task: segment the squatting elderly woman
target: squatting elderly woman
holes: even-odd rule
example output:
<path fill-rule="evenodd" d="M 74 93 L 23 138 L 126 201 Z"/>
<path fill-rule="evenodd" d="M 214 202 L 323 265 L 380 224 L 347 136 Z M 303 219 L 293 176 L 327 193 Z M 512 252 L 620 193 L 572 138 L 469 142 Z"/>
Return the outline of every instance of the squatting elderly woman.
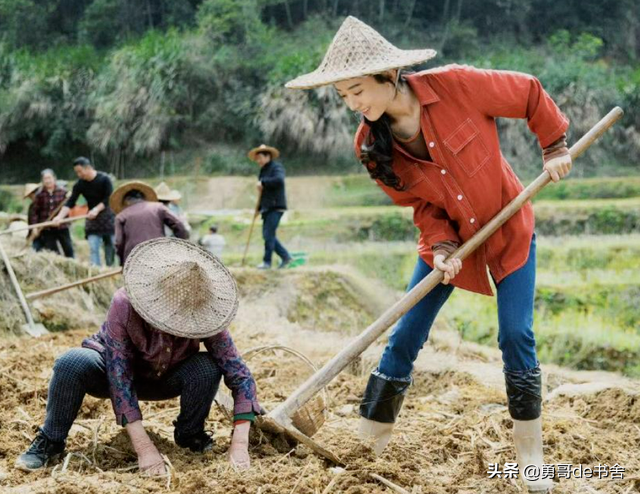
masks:
<path fill-rule="evenodd" d="M 256 386 L 249 370 L 239 355 L 227 328 L 235 315 L 238 304 L 237 287 L 231 274 L 214 256 L 186 240 L 163 238 L 142 242 L 128 256 L 123 272 L 125 287 L 115 293 L 105 322 L 98 333 L 84 340 L 81 348 L 70 350 L 57 359 L 50 384 L 45 421 L 28 450 L 17 459 L 16 468 L 35 471 L 62 456 L 67 436 L 86 394 L 111 400 L 117 423 L 125 427 L 137 454 L 140 471 L 160 475 L 165 469 L 162 457 L 144 429 L 138 400 L 164 400 L 180 396 L 180 412 L 175 421 L 174 439 L 178 446 L 200 453 L 212 449 L 213 440 L 204 428 L 215 395 L 222 377 L 234 397 L 234 428 L 229 454 L 231 463 L 239 468 L 249 467 L 248 438 L 250 424 L 260 410 L 256 395 Z M 202 341 L 207 352 L 198 351 Z"/>
<path fill-rule="evenodd" d="M 434 58 L 435 50 L 401 50 L 392 45 L 375 30 L 351 16 L 343 23 L 318 69 L 289 82 L 286 87 L 305 89 L 332 84 L 350 109 L 363 117 L 355 136 L 355 152 L 371 176 L 395 204 L 414 208 L 414 222 L 420 232 L 419 256 L 409 289 L 435 269 L 444 271 L 444 281 L 401 319 L 394 329 L 379 364 L 370 377 L 360 409 L 362 436 L 372 436 L 378 453 L 386 446 L 412 376 L 413 363 L 427 338 L 436 315 L 456 287 L 492 296 L 487 267 L 496 285 L 499 327 L 499 346 L 502 352 L 509 410 L 514 424 L 514 438 L 519 465 L 542 464 L 541 397 L 541 372 L 536 354 L 533 322 L 536 250 L 533 207 L 528 203 L 463 263 L 450 255 L 522 191 L 523 187 L 501 152 L 495 118 L 501 117 L 526 119 L 530 130 L 535 134 L 542 149 L 543 167 L 555 182 L 569 173 L 572 162 L 564 139 L 569 122 L 534 76 L 508 71 L 480 70 L 467 66 L 451 65 L 416 73 L 403 73 L 401 69 Z M 550 480 L 524 481 L 531 492 L 542 492 L 550 488 Z"/>

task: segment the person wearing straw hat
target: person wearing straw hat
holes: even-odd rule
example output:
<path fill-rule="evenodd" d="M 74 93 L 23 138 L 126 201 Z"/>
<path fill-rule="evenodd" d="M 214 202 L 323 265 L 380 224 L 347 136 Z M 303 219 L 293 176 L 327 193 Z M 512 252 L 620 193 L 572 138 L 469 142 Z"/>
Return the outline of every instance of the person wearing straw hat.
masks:
<path fill-rule="evenodd" d="M 41 184 L 27 183 L 24 188 L 22 196 L 24 200 L 31 199 L 26 216 L 19 214 L 11 215 L 9 219 L 9 224 L 7 228 L 8 231 L 12 231 L 16 230 L 10 237 L 24 240 L 29 238 L 30 231 L 25 231 L 24 228 L 29 226 L 29 219 L 33 212 L 35 195 Z M 32 245 L 34 249 L 36 249 L 36 246 Z"/>
<path fill-rule="evenodd" d="M 535 347 L 533 316 L 536 248 L 532 205 L 527 204 L 505 224 L 480 248 L 464 262 L 449 256 L 524 189 L 500 150 L 495 118 L 526 118 L 542 149 L 543 167 L 555 182 L 567 175 L 572 165 L 565 134 L 570 123 L 534 76 L 515 72 L 477 69 L 469 66 L 451 65 L 416 73 L 403 73 L 404 68 L 428 61 L 437 54 L 432 49 L 402 50 L 394 46 L 372 28 L 352 16 L 347 18 L 338 31 L 318 69 L 288 82 L 285 87 L 307 89 L 332 84 L 349 109 L 363 117 L 355 136 L 355 152 L 372 178 L 396 205 L 414 207 L 414 221 L 420 232 L 418 261 L 409 288 L 414 286 L 435 268 L 444 272 L 444 282 L 411 309 L 395 326 L 378 366 L 371 375 L 360 408 L 360 436 L 373 439 L 376 452 L 381 452 L 388 442 L 411 378 L 413 363 L 426 340 L 437 313 L 456 287 L 487 295 L 493 295 L 486 268 L 497 285 L 499 346 L 502 351 L 508 408 L 513 421 L 513 435 L 520 467 L 543 464 L 541 413 L 541 373 Z M 530 492 L 545 492 L 552 486 L 551 480 L 524 479 Z"/>
<path fill-rule="evenodd" d="M 67 198 L 67 189 L 58 185 L 55 173 L 52 169 L 46 168 L 41 173 L 43 187 L 36 194 L 34 199 L 33 206 L 30 210 L 30 224 L 35 224 L 50 221 L 60 209 Z M 50 227 L 43 229 L 35 229 L 30 236 L 33 240 L 34 249 L 37 251 L 46 250 L 57 253 L 60 252 L 59 245 L 66 258 L 74 258 L 74 252 L 73 245 L 70 233 L 69 224 L 63 224 L 58 227 Z"/>
<path fill-rule="evenodd" d="M 175 215 L 180 219 L 190 236 L 191 228 L 187 216 L 179 205 L 182 195 L 178 190 L 170 188 L 165 182 L 161 182 L 155 189 L 159 201 L 163 204 Z M 165 228 L 165 236 L 173 236 L 173 234 L 169 228 Z"/>
<path fill-rule="evenodd" d="M 233 276 L 219 260 L 203 249 L 182 239 L 160 238 L 139 244 L 128 257 L 123 270 L 124 286 L 115 293 L 105 322 L 99 332 L 84 340 L 81 348 L 71 349 L 56 360 L 49 388 L 45 421 L 28 450 L 17 459 L 15 467 L 28 471 L 40 469 L 60 458 L 64 451 L 65 441 L 86 394 L 111 400 L 117 423 L 125 428 L 137 454 L 140 471 L 150 474 L 165 473 L 163 458 L 145 431 L 139 400 L 165 400 L 180 396 L 180 411 L 174 423 L 174 439 L 177 445 L 197 453 L 210 451 L 214 441 L 204 428 L 221 378 L 231 390 L 234 401 L 234 427 L 229 453 L 230 463 L 237 468 L 249 468 L 248 439 L 250 424 L 261 411 L 257 398 L 255 381 L 235 347 L 228 328 L 238 309 L 238 290 Z M 204 344 L 206 352 L 199 352 L 200 343 Z"/>
<path fill-rule="evenodd" d="M 30 199 L 32 202 L 35 197 L 36 194 L 41 187 L 41 183 L 26 183 L 23 192 L 23 199 Z"/>
<path fill-rule="evenodd" d="M 157 201 L 156 191 L 148 184 L 138 181 L 132 181 L 118 187 L 110 197 L 110 206 L 116 215 L 115 228 L 115 246 L 122 265 L 135 246 L 145 241 L 165 236 L 165 228 L 168 228 L 172 235 L 178 238 L 187 239 L 189 235 L 181 220 L 165 206 Z"/>
<path fill-rule="evenodd" d="M 281 155 L 277 148 L 263 144 L 248 151 L 248 158 L 257 163 L 260 169 L 257 187 L 260 197 L 258 208 L 263 220 L 263 237 L 265 246 L 263 260 L 257 269 L 270 269 L 274 250 L 281 259 L 278 269 L 282 269 L 288 266 L 292 261 L 292 257 L 282 243 L 278 240 L 276 233 L 281 219 L 287 208 L 285 188 L 285 169 L 281 162 L 275 160 Z"/>
<path fill-rule="evenodd" d="M 28 208 L 27 215 L 27 219 L 28 225 L 34 224 L 38 223 L 37 222 L 34 217 L 35 203 L 35 198 L 37 193 L 41 187 L 41 183 L 26 183 L 23 192 L 23 200 L 29 199 L 30 201 Z M 36 251 L 39 251 L 42 247 L 42 241 L 35 237 L 31 247 Z"/>

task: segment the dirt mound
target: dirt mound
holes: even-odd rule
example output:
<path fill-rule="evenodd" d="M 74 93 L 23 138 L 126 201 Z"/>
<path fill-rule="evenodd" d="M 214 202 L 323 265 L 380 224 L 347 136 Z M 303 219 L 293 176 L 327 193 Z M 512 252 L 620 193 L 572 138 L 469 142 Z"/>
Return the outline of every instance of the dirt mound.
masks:
<path fill-rule="evenodd" d="M 43 323 L 51 331 L 84 328 L 101 323 L 111 300 L 112 295 L 121 282 L 119 276 L 95 282 L 82 288 L 77 288 L 34 301 L 30 304 L 35 321 Z M 25 294 L 51 288 L 99 274 L 99 270 L 72 259 L 67 259 L 52 253 L 35 253 L 28 251 L 10 261 L 22 289 Z M 3 263 L 0 275 L 0 335 L 10 333 L 18 333 L 21 325 L 26 322 L 15 291 Z"/>
<path fill-rule="evenodd" d="M 266 301 L 276 307 L 280 316 L 284 316 L 291 323 L 306 329 L 325 331 L 337 331 L 344 334 L 353 334 L 371 323 L 383 307 L 382 301 L 378 301 L 375 284 L 366 286 L 352 274 L 342 272 L 338 269 L 309 268 L 283 271 L 260 272 L 250 269 L 231 269 L 237 280 L 241 296 L 241 303 L 253 303 L 258 300 L 256 310 L 260 310 Z"/>
<path fill-rule="evenodd" d="M 201 456 L 186 452 L 174 445 L 172 421 L 178 413 L 179 400 L 142 403 L 145 422 L 161 452 L 169 459 L 174 469 L 171 478 L 147 479 L 135 473 L 136 461 L 125 433 L 116 425 L 109 401 L 86 398 L 67 444 L 68 463 L 29 475 L 12 469 L 14 460 L 26 447 L 44 418 L 48 383 L 55 356 L 76 345 L 96 328 L 55 333 L 37 340 L 18 338 L 0 340 L 0 480 L 1 493 L 150 493 L 343 494 L 363 494 L 391 492 L 370 475 L 376 473 L 413 493 L 436 494 L 523 493 L 516 481 L 487 478 L 489 464 L 515 461 L 504 391 L 483 375 L 488 365 L 500 372 L 499 359 L 472 350 L 464 344 L 429 343 L 422 354 L 433 363 L 429 368 L 418 364 L 393 440 L 379 459 L 356 438 L 358 404 L 368 376 L 369 366 L 355 366 L 339 375 L 328 387 L 329 419 L 313 438 L 344 459 L 347 469 L 336 469 L 301 446 L 258 433 L 252 434 L 251 453 L 253 465 L 249 472 L 239 474 L 229 467 L 226 458 L 231 426 L 215 406 L 207 423 L 217 443 L 213 452 Z M 565 494 L 580 492 L 629 493 L 640 490 L 638 475 L 640 435 L 637 394 L 614 387 L 594 393 L 555 396 L 545 402 L 544 423 L 547 462 L 589 466 L 618 464 L 626 468 L 625 480 L 562 479 L 554 493 Z M 281 343 L 304 353 L 318 366 L 331 358 L 350 338 L 339 332 L 325 330 L 334 323 L 316 316 L 297 322 L 289 320 L 289 308 L 296 305 L 301 287 L 319 294 L 327 287 L 346 284 L 345 291 L 351 291 L 349 277 L 342 278 L 317 270 L 281 273 L 236 272 L 243 299 L 232 330 L 240 350 Z M 258 383 L 260 400 L 268 410 L 284 399 L 312 371 L 297 358 L 265 351 L 248 361 Z M 366 313 L 364 305 L 334 304 L 331 299 L 305 293 L 317 313 L 352 309 Z M 579 382 L 554 376 L 554 383 Z M 455 362 L 460 364 L 439 367 L 432 362 Z"/>

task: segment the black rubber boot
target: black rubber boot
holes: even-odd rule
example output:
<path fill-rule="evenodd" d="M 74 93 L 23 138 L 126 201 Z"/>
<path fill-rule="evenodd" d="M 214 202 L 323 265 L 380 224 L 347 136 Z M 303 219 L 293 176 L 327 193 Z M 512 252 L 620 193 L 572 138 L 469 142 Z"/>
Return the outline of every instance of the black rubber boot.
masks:
<path fill-rule="evenodd" d="M 539 418 L 541 414 L 542 394 L 542 383 L 541 378 L 542 374 L 540 368 L 536 368 L 522 374 L 511 373 L 505 372 L 505 380 L 509 411 L 512 418 L 525 421 Z"/>
<path fill-rule="evenodd" d="M 394 423 L 400 411 L 405 395 L 410 383 L 402 381 L 393 381 L 382 378 L 375 374 L 371 374 L 359 409 L 361 416 L 368 419 L 384 423 Z"/>
<path fill-rule="evenodd" d="M 372 448 L 376 454 L 380 455 L 390 440 L 394 424 L 402 405 L 406 391 L 411 384 L 403 381 L 389 381 L 371 373 L 360 407 L 360 413 L 361 417 L 358 431 L 360 439 L 372 443 Z"/>

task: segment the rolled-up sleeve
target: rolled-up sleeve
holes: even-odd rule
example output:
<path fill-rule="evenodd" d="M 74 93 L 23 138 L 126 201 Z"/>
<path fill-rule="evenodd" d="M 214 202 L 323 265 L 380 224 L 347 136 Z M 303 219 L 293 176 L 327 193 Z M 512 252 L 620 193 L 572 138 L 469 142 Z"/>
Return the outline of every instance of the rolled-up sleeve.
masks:
<path fill-rule="evenodd" d="M 569 126 L 569 120 L 561 111 L 536 77 L 531 75 L 512 71 L 494 70 L 484 70 L 466 66 L 460 66 L 454 71 L 463 89 L 479 110 L 489 117 L 526 118 L 530 130 L 537 136 L 541 148 L 545 148 L 560 138 L 567 130 Z"/>
<path fill-rule="evenodd" d="M 231 391 L 234 401 L 234 415 L 251 413 L 260 414 L 260 406 L 257 399 L 257 393 L 256 384 L 249 369 L 238 352 L 228 330 L 225 331 L 204 340 L 205 347 L 212 356 L 215 362 L 220 368 L 222 372 L 225 384 Z"/>
<path fill-rule="evenodd" d="M 135 348 L 127 331 L 131 310 L 130 305 L 126 299 L 119 297 L 117 293 L 112 302 L 105 324 L 105 336 L 103 341 L 105 349 L 105 360 L 110 396 L 117 423 L 122 426 L 143 419 L 134 385 L 134 368 Z"/>

